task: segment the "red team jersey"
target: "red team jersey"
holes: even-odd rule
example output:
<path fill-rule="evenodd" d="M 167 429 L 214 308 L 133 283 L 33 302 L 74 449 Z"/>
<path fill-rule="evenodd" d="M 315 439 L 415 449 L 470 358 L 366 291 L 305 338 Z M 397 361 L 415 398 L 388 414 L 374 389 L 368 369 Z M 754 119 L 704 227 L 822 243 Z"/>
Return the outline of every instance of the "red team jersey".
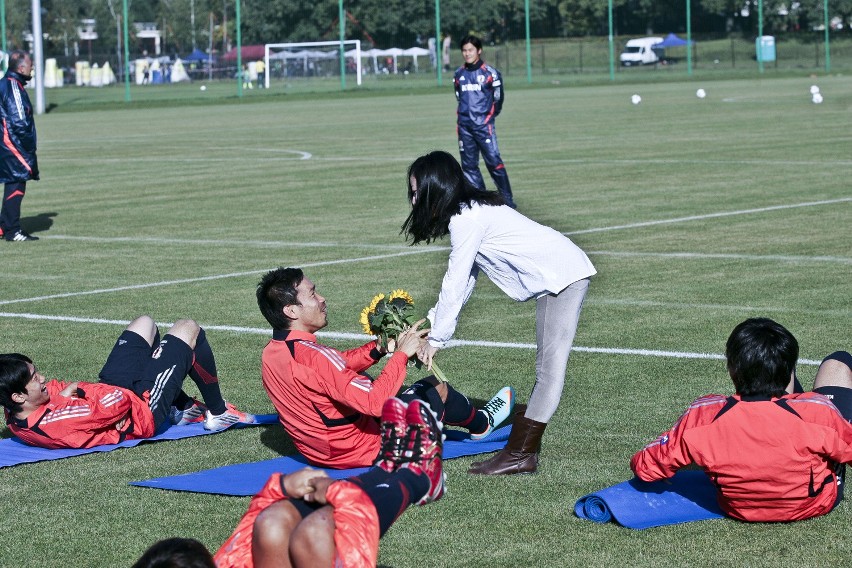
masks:
<path fill-rule="evenodd" d="M 333 516 L 335 525 L 334 540 L 336 551 L 335 568 L 351 568 L 374 567 L 377 562 L 379 539 L 379 521 L 374 505 L 360 487 L 343 479 L 329 486 L 326 496 L 328 502 L 333 508 Z M 262 490 L 252 498 L 248 510 L 241 519 L 231 536 L 213 556 L 218 568 L 251 568 L 253 564 L 251 544 L 255 519 L 264 509 L 277 502 L 288 498 L 283 491 L 280 472 L 271 476 Z"/>
<path fill-rule="evenodd" d="M 837 497 L 837 480 L 834 470 L 835 465 L 852 461 L 852 425 L 844 419 L 835 406 L 824 396 L 811 392 L 786 395 L 768 400 L 744 401 L 738 396 L 709 395 L 695 400 L 671 429 L 631 458 L 631 468 L 640 479 L 650 482 L 670 477 L 679 469 L 693 462 L 701 467 L 716 485 L 718 502 L 726 514 L 738 520 L 764 522 L 799 520 L 825 514 L 834 507 Z"/>
<path fill-rule="evenodd" d="M 155 434 L 154 420 L 146 400 L 141 399 L 132 391 L 103 383 L 79 383 L 77 396 L 66 397 L 59 394 L 69 383 L 53 380 L 45 382 L 50 398 L 48 402 L 23 420 L 7 417 L 7 423 L 12 433 L 28 444 L 48 448 L 85 448 L 106 444 L 114 444 L 127 439 L 149 438 Z M 125 417 L 129 418 L 120 431 L 115 424 Z"/>
<path fill-rule="evenodd" d="M 376 347 L 375 341 L 344 352 L 317 343 L 314 334 L 293 330 L 276 332 L 262 353 L 262 381 L 282 424 L 300 452 L 314 465 L 339 469 L 370 466 L 377 457 L 381 442 L 378 419 L 384 401 L 397 394 L 406 376 L 407 356 L 402 352 L 395 352 L 375 381 L 360 373 L 377 362 L 371 353 Z"/>

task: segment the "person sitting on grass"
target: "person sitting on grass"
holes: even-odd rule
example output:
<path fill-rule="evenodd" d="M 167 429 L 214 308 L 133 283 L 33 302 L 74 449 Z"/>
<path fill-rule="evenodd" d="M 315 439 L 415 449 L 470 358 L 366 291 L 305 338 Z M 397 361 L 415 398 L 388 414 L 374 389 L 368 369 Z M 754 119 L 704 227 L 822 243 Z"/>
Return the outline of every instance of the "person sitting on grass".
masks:
<path fill-rule="evenodd" d="M 253 500 L 231 536 L 214 555 L 217 566 L 233 568 L 269 568 L 331 566 L 346 568 L 376 566 L 380 538 L 410 504 L 424 505 L 440 498 L 444 492 L 445 478 L 442 467 L 442 426 L 426 401 L 414 400 L 408 404 L 393 396 L 384 403 L 381 413 L 383 447 L 396 448 L 378 461 L 376 467 L 360 475 L 337 481 L 329 478 L 325 472 L 306 468 L 288 475 L 274 473 Z"/>
<path fill-rule="evenodd" d="M 140 316 L 132 321 L 119 337 L 100 373 L 98 383 L 49 381 L 38 371 L 31 358 L 17 353 L 0 355 L 0 404 L 5 408 L 7 424 L 12 433 L 28 444 L 48 448 L 84 448 L 153 436 L 174 424 L 202 422 L 206 430 L 218 431 L 237 423 L 255 423 L 255 417 L 240 411 L 224 400 L 220 391 L 214 356 L 203 329 L 193 319 L 178 320 L 160 342 L 158 327 L 149 316 Z M 201 392 L 204 403 L 189 398 L 181 389 L 186 375 L 191 377 Z"/>
<path fill-rule="evenodd" d="M 795 368 L 799 353 L 798 342 L 788 330 L 770 319 L 753 318 L 736 325 L 726 344 L 727 368 L 737 392 L 733 396 L 709 395 L 695 400 L 672 428 L 632 457 L 631 467 L 636 476 L 645 481 L 661 480 L 672 476 L 679 469 L 694 462 L 704 470 L 716 486 L 719 505 L 726 515 L 742 521 L 767 522 L 792 521 L 810 518 L 830 512 L 842 499 L 846 464 L 852 460 L 852 355 L 844 351 L 833 352 L 823 360 L 816 375 L 813 392 L 804 393 L 796 377 Z"/>
<path fill-rule="evenodd" d="M 397 341 L 388 346 L 393 354 L 375 380 L 362 373 L 383 357 L 388 352 L 374 340 L 360 347 L 341 352 L 317 342 L 315 333 L 328 324 L 326 300 L 317 292 L 314 284 L 297 268 L 279 268 L 266 274 L 258 286 L 256 294 L 260 310 L 273 328 L 273 337 L 262 352 L 262 382 L 279 416 L 280 421 L 300 452 L 314 465 L 341 469 L 371 465 L 379 453 L 381 440 L 378 418 L 385 400 L 397 394 L 405 380 L 408 361 L 423 343 L 429 329 L 418 329 L 422 320 L 400 335 Z M 416 398 L 427 401 L 445 423 L 470 430 L 472 439 L 482 439 L 510 415 L 514 402 L 513 389 L 505 387 L 481 409 L 477 409 L 467 398 L 447 383 L 430 376 L 415 383 L 399 396 L 410 402 Z"/>

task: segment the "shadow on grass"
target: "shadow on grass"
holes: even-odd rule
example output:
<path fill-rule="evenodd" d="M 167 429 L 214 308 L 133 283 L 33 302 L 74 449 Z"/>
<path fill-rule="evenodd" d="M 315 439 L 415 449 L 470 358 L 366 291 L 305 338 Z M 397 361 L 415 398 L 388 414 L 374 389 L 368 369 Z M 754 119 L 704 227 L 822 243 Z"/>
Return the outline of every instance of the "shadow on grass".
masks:
<path fill-rule="evenodd" d="M 295 446 L 290 437 L 284 430 L 280 424 L 264 427 L 260 435 L 260 439 L 262 444 L 282 456 L 296 455 L 298 451 Z"/>
<path fill-rule="evenodd" d="M 23 217 L 21 220 L 21 226 L 27 233 L 34 233 L 48 231 L 54 223 L 53 218 L 59 214 L 55 212 L 49 212 L 47 213 L 41 213 L 35 216 Z"/>

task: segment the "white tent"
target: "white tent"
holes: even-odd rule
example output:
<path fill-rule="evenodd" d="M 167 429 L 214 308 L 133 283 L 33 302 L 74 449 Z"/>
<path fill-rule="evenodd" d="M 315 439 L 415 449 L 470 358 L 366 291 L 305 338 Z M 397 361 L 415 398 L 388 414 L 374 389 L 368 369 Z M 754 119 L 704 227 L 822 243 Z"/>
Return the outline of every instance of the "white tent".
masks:
<path fill-rule="evenodd" d="M 418 47 L 413 47 L 403 50 L 403 55 L 410 56 L 413 58 L 414 68 L 415 66 L 415 71 L 419 71 L 418 56 L 428 56 L 430 52 L 426 49 Z"/>

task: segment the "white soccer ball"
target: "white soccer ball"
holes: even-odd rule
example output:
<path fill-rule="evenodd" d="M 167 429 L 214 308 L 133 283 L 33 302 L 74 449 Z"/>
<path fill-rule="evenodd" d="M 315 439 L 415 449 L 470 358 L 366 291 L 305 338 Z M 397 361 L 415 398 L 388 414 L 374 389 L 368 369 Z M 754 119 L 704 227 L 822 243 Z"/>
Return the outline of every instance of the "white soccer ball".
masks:
<path fill-rule="evenodd" d="M 819 93 L 815 93 L 812 97 L 812 102 L 815 104 L 819 104 L 823 102 L 823 98 L 821 94 Z"/>
<path fill-rule="evenodd" d="M 816 85 L 812 85 L 810 88 L 810 93 L 813 95 L 820 93 L 820 90 L 818 86 Z"/>
<path fill-rule="evenodd" d="M 201 85 L 200 88 L 201 91 L 206 91 L 207 88 L 206 85 Z"/>
<path fill-rule="evenodd" d="M 706 97 L 706 93 L 704 89 L 699 88 L 696 92 L 696 96 L 701 99 L 702 99 Z"/>
<path fill-rule="evenodd" d="M 631 96 L 631 101 L 634 105 L 638 105 L 641 101 L 642 100 L 640 95 L 636 94 L 635 94 Z"/>

